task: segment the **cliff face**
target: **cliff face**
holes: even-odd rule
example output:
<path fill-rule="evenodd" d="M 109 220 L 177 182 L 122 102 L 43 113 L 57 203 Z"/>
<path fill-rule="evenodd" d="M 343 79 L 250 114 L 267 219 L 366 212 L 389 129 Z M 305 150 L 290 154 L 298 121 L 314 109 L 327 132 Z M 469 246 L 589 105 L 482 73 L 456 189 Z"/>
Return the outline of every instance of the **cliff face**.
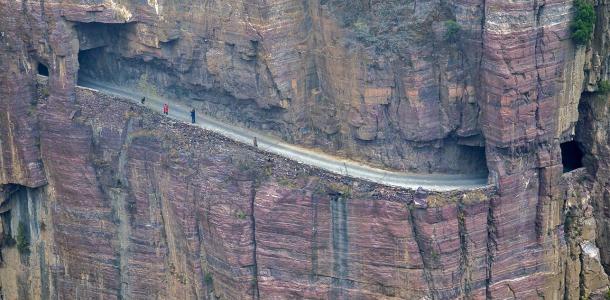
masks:
<path fill-rule="evenodd" d="M 230 141 L 192 126 L 174 122 L 131 104 L 86 90 L 77 90 L 73 117 L 64 119 L 70 131 L 61 138 L 64 147 L 51 150 L 45 146 L 54 133 L 41 130 L 41 147 L 44 155 L 53 155 L 53 159 L 45 160 L 49 184 L 33 189 L 22 186 L 12 190 L 4 204 L 4 233 L 19 242 L 18 226 L 22 226 L 30 247 L 23 251 L 9 242 L 3 247 L 2 290 L 7 298 L 67 297 L 148 299 L 152 297 L 171 299 L 219 297 L 232 299 L 285 297 L 344 298 L 422 297 L 431 294 L 448 298 L 469 293 L 461 281 L 478 288 L 485 285 L 486 214 L 493 189 L 468 192 L 431 193 L 396 190 L 326 174 Z M 52 98 L 37 102 L 36 110 L 49 111 Z M 476 244 L 461 239 L 470 231 Z M 461 275 L 461 269 L 469 269 L 474 276 Z"/>
<path fill-rule="evenodd" d="M 25 60 L 43 62 L 55 73 L 65 64 L 66 84 L 79 76 L 137 87 L 148 92 L 194 101 L 201 109 L 223 120 L 272 132 L 292 142 L 392 168 L 422 172 L 436 171 L 456 173 L 486 172 L 485 147 L 497 144 L 505 148 L 516 141 L 533 142 L 538 135 L 559 136 L 569 134 L 577 118 L 577 101 L 583 79 L 584 50 L 577 52 L 568 37 L 571 3 L 567 1 L 540 4 L 524 2 L 514 4 L 489 1 L 356 1 L 352 6 L 339 1 L 274 1 L 247 3 L 240 1 L 212 1 L 202 5 L 193 2 L 177 3 L 151 2 L 145 5 L 125 1 L 86 5 L 48 2 L 22 6 L 10 4 L 14 9 L 23 10 L 27 17 L 15 19 L 16 26 L 32 35 L 28 47 L 36 54 Z M 449 37 L 446 24 L 451 19 L 461 28 L 456 37 Z M 55 57 L 66 57 L 64 62 L 57 61 Z"/>
<path fill-rule="evenodd" d="M 445 41 L 443 23 L 452 18 L 459 7 L 446 7 L 438 1 L 426 1 L 404 5 L 400 1 L 344 7 L 340 0 L 321 4 L 316 1 L 274 1 L 268 2 L 212 1 L 203 6 L 195 2 L 140 5 L 130 2 L 122 3 L 124 11 L 103 7 L 72 7 L 63 13 L 78 36 L 82 76 L 134 86 L 145 86 L 151 91 L 198 102 L 203 110 L 222 119 L 272 132 L 289 141 L 374 163 L 400 169 L 469 173 L 486 171 L 484 145 L 478 122 L 480 108 L 477 104 L 481 41 L 481 9 L 465 17 L 468 24 L 477 22 L 469 18 L 479 17 L 478 26 L 464 32 L 476 40 L 461 43 Z M 362 23 L 388 23 L 396 32 L 385 32 L 380 40 L 369 41 L 376 34 L 371 30 L 355 34 L 354 27 Z M 395 21 L 388 12 L 398 12 Z M 476 48 L 475 52 L 465 51 L 470 47 Z M 124 23 L 110 25 L 100 23 Z"/>
<path fill-rule="evenodd" d="M 608 98 L 595 92 L 598 81 L 607 78 L 607 5 L 599 1 L 594 44 L 576 48 L 568 37 L 573 2 L 481 0 L 429 1 L 308 1 L 124 1 L 57 1 L 0 1 L 0 170 L 0 217 L 3 231 L 0 282 L 5 298 L 246 298 L 551 298 L 599 295 L 609 285 L 605 271 L 610 268 L 608 166 Z M 469 173 L 489 170 L 491 188 L 468 192 L 434 193 L 394 189 L 327 174 L 259 151 L 184 124 L 175 123 L 127 102 L 75 87 L 78 78 L 117 82 L 147 92 L 186 100 L 220 119 L 267 131 L 293 142 L 399 169 Z M 559 145 L 575 138 L 585 153 L 584 168 L 564 174 L 562 162 L 571 160 Z M 447 35 L 448 19 L 460 26 L 458 38 Z M 48 68 L 48 83 L 36 85 L 36 72 Z"/>
<path fill-rule="evenodd" d="M 586 199 L 584 202 L 591 206 L 587 212 L 589 217 L 595 217 L 595 222 L 591 222 L 598 228 L 593 232 L 589 232 L 589 234 L 597 234 L 597 243 L 601 250 L 599 255 L 607 273 L 610 269 L 610 243 L 608 238 L 610 234 L 610 206 L 609 177 L 610 164 L 609 166 L 610 151 L 608 142 L 610 126 L 609 122 L 610 112 L 610 103 L 607 97 L 591 94 L 585 94 L 581 100 L 580 111 L 581 117 L 577 127 L 578 131 L 577 137 L 587 151 L 585 153 L 585 164 L 593 177 L 590 181 L 589 188 L 582 198 Z"/>

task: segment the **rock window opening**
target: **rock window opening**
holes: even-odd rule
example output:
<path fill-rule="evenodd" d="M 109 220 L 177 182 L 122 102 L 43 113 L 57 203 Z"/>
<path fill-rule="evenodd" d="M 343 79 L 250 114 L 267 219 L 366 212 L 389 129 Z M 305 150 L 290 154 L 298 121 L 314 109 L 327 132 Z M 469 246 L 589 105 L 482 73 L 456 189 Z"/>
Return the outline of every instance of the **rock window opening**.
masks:
<path fill-rule="evenodd" d="M 37 71 L 39 75 L 45 76 L 49 76 L 49 71 L 47 66 L 41 63 L 38 63 L 37 66 Z"/>
<path fill-rule="evenodd" d="M 574 141 L 571 141 L 560 144 L 561 149 L 563 169 L 564 173 L 583 167 L 582 161 L 583 153 L 579 146 L 578 142 Z"/>

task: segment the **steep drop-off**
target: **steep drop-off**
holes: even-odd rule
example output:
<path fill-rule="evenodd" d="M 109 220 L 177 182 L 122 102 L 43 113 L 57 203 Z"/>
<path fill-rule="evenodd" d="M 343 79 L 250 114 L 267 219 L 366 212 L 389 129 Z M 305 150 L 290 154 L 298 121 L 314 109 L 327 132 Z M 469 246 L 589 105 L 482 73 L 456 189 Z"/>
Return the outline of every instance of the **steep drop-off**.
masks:
<path fill-rule="evenodd" d="M 439 297 L 453 297 L 467 293 L 461 279 L 454 279 L 462 268 L 472 269 L 473 277 L 462 279 L 474 287 L 484 287 L 488 207 L 494 188 L 468 192 L 427 193 L 393 189 L 331 175 L 270 155 L 251 147 L 238 144 L 190 125 L 177 123 L 133 104 L 79 88 L 74 103 L 77 108 L 65 122 L 71 134 L 58 137 L 44 129 L 41 133 L 41 151 L 54 157 L 45 163 L 49 184 L 36 189 L 21 186 L 7 192 L 5 210 L 9 215 L 4 232 L 8 239 L 21 240 L 15 229 L 22 225 L 29 246 L 23 251 L 13 243 L 3 247 L 6 258 L 0 272 L 3 294 L 9 298 L 34 298 L 61 295 L 82 298 L 106 297 L 135 299 L 164 298 L 205 298 L 214 295 L 228 299 L 288 297 L 338 298 L 421 297 L 433 293 Z M 37 111 L 49 111 L 51 98 L 44 98 L 34 106 Z M 46 151 L 47 139 L 61 139 L 62 148 Z M 470 231 L 470 238 L 478 243 L 459 240 Z M 464 225 L 457 227 L 458 213 Z"/>

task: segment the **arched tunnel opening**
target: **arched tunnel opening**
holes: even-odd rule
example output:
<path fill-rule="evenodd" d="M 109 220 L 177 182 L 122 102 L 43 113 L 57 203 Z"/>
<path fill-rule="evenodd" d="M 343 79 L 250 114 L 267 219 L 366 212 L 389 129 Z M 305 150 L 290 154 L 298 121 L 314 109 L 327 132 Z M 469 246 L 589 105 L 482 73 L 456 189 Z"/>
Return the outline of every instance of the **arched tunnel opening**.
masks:
<path fill-rule="evenodd" d="M 47 66 L 39 62 L 38 61 L 37 68 L 37 73 L 40 75 L 45 76 L 49 76 L 49 70 Z"/>
<path fill-rule="evenodd" d="M 83 85 L 85 81 L 98 80 L 105 80 L 107 72 L 100 63 L 105 60 L 104 47 L 91 48 L 93 49 L 80 50 L 78 54 L 79 69 L 78 74 L 78 81 L 79 85 Z"/>
<path fill-rule="evenodd" d="M 582 161 L 584 154 L 580 147 L 578 142 L 574 141 L 569 141 L 560 144 L 561 152 L 562 156 L 563 172 L 565 173 L 583 167 Z"/>
<path fill-rule="evenodd" d="M 79 64 L 78 75 L 78 84 L 83 86 L 83 82 L 90 81 L 111 81 L 120 82 L 122 73 L 119 64 L 119 55 L 120 49 L 128 42 L 128 36 L 134 31 L 133 23 L 115 24 L 93 22 L 91 23 L 79 23 L 75 25 L 79 41 L 79 45 L 78 60 Z"/>

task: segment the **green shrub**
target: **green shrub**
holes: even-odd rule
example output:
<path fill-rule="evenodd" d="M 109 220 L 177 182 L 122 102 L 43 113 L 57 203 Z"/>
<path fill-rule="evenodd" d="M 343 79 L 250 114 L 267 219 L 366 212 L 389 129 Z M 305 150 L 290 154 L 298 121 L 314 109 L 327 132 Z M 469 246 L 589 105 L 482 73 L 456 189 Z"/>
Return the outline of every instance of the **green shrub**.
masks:
<path fill-rule="evenodd" d="M 20 254 L 28 254 L 29 252 L 29 245 L 30 247 L 28 235 L 27 236 L 25 227 L 23 223 L 19 223 L 17 231 L 16 240 L 16 245 L 18 250 Z"/>
<path fill-rule="evenodd" d="M 352 196 L 352 187 L 349 185 L 341 183 L 330 183 L 327 187 L 327 192 L 330 192 L 340 194 L 343 199 L 350 199 Z"/>
<path fill-rule="evenodd" d="M 610 92 L 610 81 L 606 80 L 603 80 L 598 83 L 598 93 L 607 94 Z"/>
<path fill-rule="evenodd" d="M 341 16 L 343 25 L 349 28 L 353 31 L 355 38 L 362 43 L 365 47 L 369 47 L 379 53 L 390 52 L 402 57 L 406 53 L 405 50 L 412 41 L 414 37 L 409 31 L 408 23 L 412 14 L 412 5 L 402 0 L 366 1 L 359 1 L 331 0 L 326 3 L 334 15 Z"/>
<path fill-rule="evenodd" d="M 605 298 L 606 300 L 610 300 L 610 288 L 609 288 L 606 293 Z"/>
<path fill-rule="evenodd" d="M 207 285 L 212 285 L 213 281 L 213 278 L 211 273 L 207 272 L 206 272 L 204 276 L 204 280 Z"/>
<path fill-rule="evenodd" d="M 431 249 L 430 257 L 432 261 L 432 263 L 436 264 L 440 263 L 439 258 L 440 258 L 439 254 L 435 249 Z"/>
<path fill-rule="evenodd" d="M 594 25 L 596 20 L 596 13 L 594 9 L 593 5 L 585 0 L 576 0 L 574 4 L 576 11 L 575 16 L 572 22 L 571 26 L 572 34 L 572 38 L 577 45 L 584 45 L 588 43 L 591 39 L 593 32 Z"/>
<path fill-rule="evenodd" d="M 449 20 L 445 22 L 445 26 L 446 30 L 445 37 L 446 40 L 451 42 L 455 42 L 460 31 L 461 31 L 461 27 L 456 21 L 452 20 Z"/>
<path fill-rule="evenodd" d="M 295 189 L 299 188 L 298 184 L 296 183 L 296 179 L 283 178 L 279 178 L 277 181 L 279 185 L 291 189 Z"/>
<path fill-rule="evenodd" d="M 240 210 L 238 210 L 235 215 L 238 219 L 242 220 L 246 219 L 247 216 L 246 213 Z"/>

